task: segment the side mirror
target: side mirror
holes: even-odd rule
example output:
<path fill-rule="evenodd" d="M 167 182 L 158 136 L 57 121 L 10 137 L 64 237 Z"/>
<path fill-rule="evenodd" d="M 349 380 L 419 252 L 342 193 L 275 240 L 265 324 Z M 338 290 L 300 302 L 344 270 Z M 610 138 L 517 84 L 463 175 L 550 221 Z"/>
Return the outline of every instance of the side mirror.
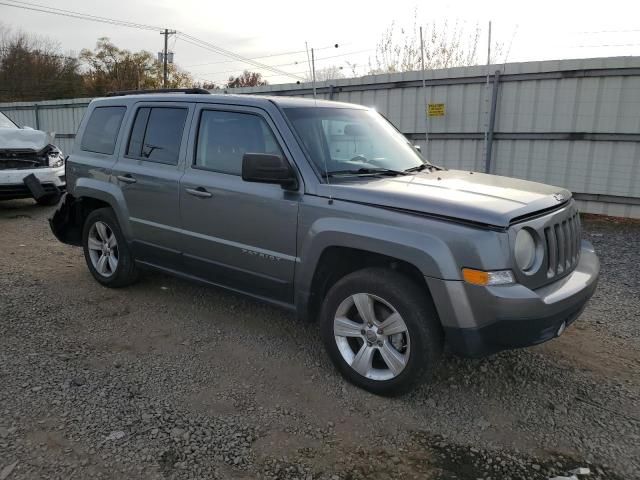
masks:
<path fill-rule="evenodd" d="M 421 147 L 418 145 L 413 145 L 416 150 L 421 153 Z"/>
<path fill-rule="evenodd" d="M 290 165 L 285 159 L 278 155 L 251 153 L 247 153 L 243 155 L 242 168 L 242 180 L 250 182 L 278 184 L 287 189 L 296 189 L 298 185 L 297 179 Z"/>

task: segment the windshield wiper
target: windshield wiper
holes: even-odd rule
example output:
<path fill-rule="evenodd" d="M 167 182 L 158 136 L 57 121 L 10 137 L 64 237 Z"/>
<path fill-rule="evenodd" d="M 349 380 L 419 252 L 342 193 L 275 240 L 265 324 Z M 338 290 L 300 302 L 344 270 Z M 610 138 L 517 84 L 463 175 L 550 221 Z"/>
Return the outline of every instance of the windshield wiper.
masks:
<path fill-rule="evenodd" d="M 432 164 L 424 163 L 422 164 L 405 170 L 405 172 L 414 172 L 421 171 L 427 168 L 436 170 L 440 170 L 441 168 L 434 165 Z"/>
<path fill-rule="evenodd" d="M 358 169 L 333 171 L 329 172 L 324 176 L 330 177 L 343 175 L 348 176 L 373 175 L 391 175 L 396 176 L 403 175 L 401 176 L 407 175 L 407 171 L 402 171 L 384 168 L 363 168 Z"/>

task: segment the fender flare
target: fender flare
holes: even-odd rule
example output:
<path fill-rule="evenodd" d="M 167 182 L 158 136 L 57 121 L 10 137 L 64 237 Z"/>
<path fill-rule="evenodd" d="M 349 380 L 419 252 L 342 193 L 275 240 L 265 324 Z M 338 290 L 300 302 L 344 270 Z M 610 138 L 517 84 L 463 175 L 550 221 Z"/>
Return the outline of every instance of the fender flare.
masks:
<path fill-rule="evenodd" d="M 432 234 L 393 226 L 344 218 L 323 218 L 314 222 L 301 242 L 302 246 L 299 259 L 300 268 L 296 272 L 295 280 L 296 288 L 296 303 L 298 311 L 302 312 L 306 309 L 314 276 L 323 252 L 332 247 L 342 247 L 361 250 L 391 257 L 408 263 L 414 266 L 426 277 L 456 279 L 459 275 L 457 264 L 449 247 L 443 240 Z M 397 239 L 403 239 L 401 244 Z"/>
<path fill-rule="evenodd" d="M 126 238 L 131 238 L 131 228 L 129 220 L 129 212 L 121 189 L 117 186 L 107 181 L 83 177 L 77 179 L 73 192 L 74 196 L 79 199 L 86 198 L 93 198 L 104 202 L 110 205 L 114 212 L 123 233 Z"/>

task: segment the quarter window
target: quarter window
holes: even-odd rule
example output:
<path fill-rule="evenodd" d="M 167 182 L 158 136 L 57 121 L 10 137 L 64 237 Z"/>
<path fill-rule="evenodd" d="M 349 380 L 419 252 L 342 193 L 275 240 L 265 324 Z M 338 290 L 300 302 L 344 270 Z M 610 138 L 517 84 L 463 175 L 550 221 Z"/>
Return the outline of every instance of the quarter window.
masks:
<path fill-rule="evenodd" d="M 240 175 L 242 167 L 242 159 L 245 153 L 258 153 L 279 155 L 283 154 L 270 128 L 264 119 L 256 115 L 244 113 L 204 110 L 201 115 L 194 166 L 227 174 Z"/>
<path fill-rule="evenodd" d="M 127 149 L 127 155 L 149 161 L 173 165 L 177 165 L 184 128 L 188 110 L 184 108 L 156 107 L 142 107 L 137 111 Z"/>
<path fill-rule="evenodd" d="M 116 142 L 126 107 L 116 106 L 118 107 L 98 107 L 93 110 L 84 131 L 81 143 L 81 150 L 110 155 L 114 153 Z"/>

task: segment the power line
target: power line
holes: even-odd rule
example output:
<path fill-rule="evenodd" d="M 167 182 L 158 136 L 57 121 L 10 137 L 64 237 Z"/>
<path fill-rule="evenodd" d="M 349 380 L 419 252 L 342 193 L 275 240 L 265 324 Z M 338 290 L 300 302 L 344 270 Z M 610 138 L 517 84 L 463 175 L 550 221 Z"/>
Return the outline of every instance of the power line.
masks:
<path fill-rule="evenodd" d="M 153 31 L 163 31 L 160 27 L 143 24 L 77 12 L 69 10 L 61 9 L 33 3 L 16 0 L 0 0 L 1 5 L 24 9 L 79 19 L 98 22 L 127 27 Z M 177 32 L 183 40 L 194 45 L 251 65 L 255 67 L 265 69 L 281 75 L 302 79 L 302 77 L 290 74 L 284 71 L 278 70 L 256 61 L 235 53 L 183 32 Z"/>
<path fill-rule="evenodd" d="M 594 48 L 615 47 L 627 47 L 640 46 L 640 43 L 630 43 L 628 44 L 613 44 L 591 45 L 575 45 L 568 47 L 571 48 Z"/>
<path fill-rule="evenodd" d="M 255 57 L 251 57 L 251 60 L 256 60 L 281 56 L 292 55 L 306 53 L 306 50 L 297 50 L 299 51 L 280 52 L 282 53 L 271 54 L 260 56 Z M 222 61 L 209 62 L 197 64 L 185 65 L 184 67 L 186 68 L 211 65 L 234 62 L 236 60 L 220 60 Z M 317 50 L 334 49 L 335 45 L 323 47 L 317 49 Z"/>
<path fill-rule="evenodd" d="M 5 0 L 0 2 L 1 5 L 24 9 L 73 18 L 92 21 L 133 28 L 157 31 L 162 29 L 160 27 L 143 24 L 88 14 L 33 3 L 14 0 Z"/>
<path fill-rule="evenodd" d="M 640 32 L 640 29 L 629 29 L 627 30 L 608 30 L 590 31 L 586 31 L 574 32 L 577 34 L 591 34 L 612 33 L 633 33 Z"/>
<path fill-rule="evenodd" d="M 353 52 L 349 52 L 341 54 L 324 57 L 315 59 L 315 63 L 322 61 L 345 56 L 354 55 L 366 52 L 372 51 L 375 49 L 366 49 Z M 214 75 L 219 74 L 232 73 L 242 71 L 242 69 L 235 69 L 231 70 L 203 73 L 200 74 L 204 75 Z M 291 66 L 301 64 L 307 62 L 301 61 L 295 62 L 275 65 L 271 65 L 271 67 L 278 67 Z"/>
<path fill-rule="evenodd" d="M 257 68 L 267 70 L 280 75 L 300 79 L 304 79 L 301 77 L 290 73 L 248 58 L 242 56 L 230 51 L 217 46 L 213 44 L 182 32 L 178 32 L 178 36 L 184 41 L 199 47 L 249 64 Z"/>

